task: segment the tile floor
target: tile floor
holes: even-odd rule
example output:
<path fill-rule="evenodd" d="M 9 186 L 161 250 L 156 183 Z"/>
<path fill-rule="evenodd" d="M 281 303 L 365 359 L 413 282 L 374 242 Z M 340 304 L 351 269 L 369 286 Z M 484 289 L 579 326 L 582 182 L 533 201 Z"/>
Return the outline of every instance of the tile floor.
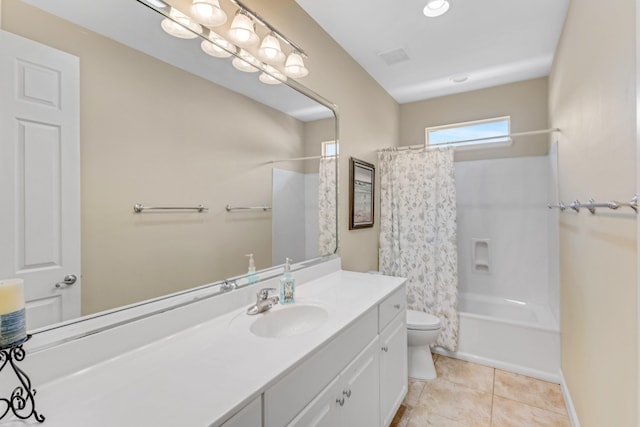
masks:
<path fill-rule="evenodd" d="M 409 390 L 390 427 L 571 427 L 561 390 L 559 385 L 473 363 L 433 354 L 438 378 L 432 381 L 418 381 L 409 379 Z"/>

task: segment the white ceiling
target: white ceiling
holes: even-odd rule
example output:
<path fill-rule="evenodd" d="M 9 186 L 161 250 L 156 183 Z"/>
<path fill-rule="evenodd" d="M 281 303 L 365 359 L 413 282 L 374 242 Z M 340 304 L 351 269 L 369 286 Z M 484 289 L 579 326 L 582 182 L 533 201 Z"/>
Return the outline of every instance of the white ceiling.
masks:
<path fill-rule="evenodd" d="M 567 11 L 570 0 L 451 0 L 451 9 L 439 18 L 426 18 L 422 12 L 427 0 L 296 0 L 299 5 L 314 19 L 392 96 L 400 103 L 404 103 L 540 77 L 548 75 Z M 379 54 L 402 49 L 410 59 L 389 65 Z M 468 75 L 467 82 L 455 83 L 450 79 L 460 75 Z"/>

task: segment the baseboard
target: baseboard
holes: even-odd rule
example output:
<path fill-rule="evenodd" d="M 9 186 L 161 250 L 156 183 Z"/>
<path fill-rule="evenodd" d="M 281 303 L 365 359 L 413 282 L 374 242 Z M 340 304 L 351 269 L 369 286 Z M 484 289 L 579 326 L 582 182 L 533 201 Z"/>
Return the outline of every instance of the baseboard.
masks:
<path fill-rule="evenodd" d="M 564 376 L 562 370 L 560 370 L 560 377 L 561 383 L 560 381 L 561 388 L 565 402 L 566 407 L 571 424 L 572 427 L 580 427 L 580 423 L 570 394 L 569 389 Z"/>
<path fill-rule="evenodd" d="M 435 353 L 466 361 L 515 373 L 553 383 L 560 384 L 561 380 L 560 376 L 549 372 L 530 368 L 493 359 L 479 356 L 474 354 L 457 351 L 453 352 L 448 351 L 440 347 L 430 349 Z"/>

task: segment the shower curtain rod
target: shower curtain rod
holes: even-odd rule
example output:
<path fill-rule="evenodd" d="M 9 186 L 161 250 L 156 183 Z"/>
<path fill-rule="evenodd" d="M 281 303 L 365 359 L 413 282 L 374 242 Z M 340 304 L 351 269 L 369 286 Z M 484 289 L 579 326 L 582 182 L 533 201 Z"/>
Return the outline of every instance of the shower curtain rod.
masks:
<path fill-rule="evenodd" d="M 430 149 L 434 149 L 454 144 L 464 143 L 469 142 L 484 141 L 499 138 L 507 138 L 523 136 L 529 136 L 542 134 L 546 134 L 554 132 L 558 132 L 561 130 L 558 128 L 552 128 L 548 129 L 513 133 L 506 135 L 499 135 L 488 137 L 477 138 L 461 140 L 452 141 L 445 143 L 440 144 L 429 147 L 424 144 L 407 146 L 393 147 L 399 151 L 406 150 L 427 148 Z M 389 149 L 380 149 L 376 151 L 383 151 Z"/>
<path fill-rule="evenodd" d="M 272 160 L 268 163 L 275 163 L 291 161 L 297 161 L 312 160 L 326 158 L 337 157 L 335 156 L 311 156 L 307 157 L 292 158 L 284 159 Z"/>

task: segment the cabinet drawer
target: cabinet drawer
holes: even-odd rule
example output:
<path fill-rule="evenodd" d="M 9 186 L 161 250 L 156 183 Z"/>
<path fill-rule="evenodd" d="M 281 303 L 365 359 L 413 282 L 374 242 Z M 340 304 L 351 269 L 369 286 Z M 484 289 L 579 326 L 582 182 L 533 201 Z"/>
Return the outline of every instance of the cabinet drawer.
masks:
<path fill-rule="evenodd" d="M 400 312 L 404 313 L 406 309 L 406 289 L 404 285 L 396 291 L 379 304 L 378 331 L 382 331 L 389 322 Z"/>

